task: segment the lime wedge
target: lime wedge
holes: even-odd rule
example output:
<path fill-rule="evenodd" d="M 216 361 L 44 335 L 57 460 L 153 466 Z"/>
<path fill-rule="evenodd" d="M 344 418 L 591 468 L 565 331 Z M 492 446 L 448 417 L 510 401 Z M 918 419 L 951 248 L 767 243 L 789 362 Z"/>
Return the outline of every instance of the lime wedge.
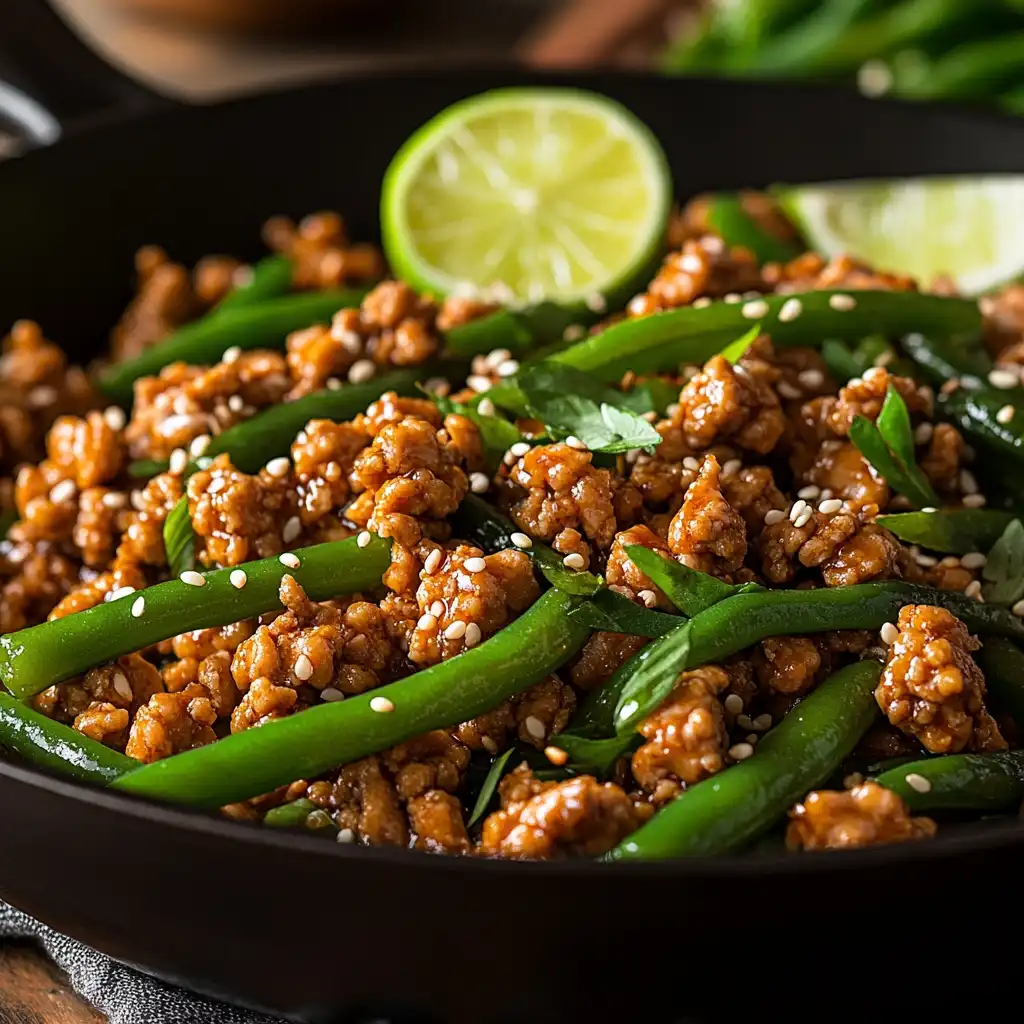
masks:
<path fill-rule="evenodd" d="M 940 274 L 949 275 L 964 294 L 973 295 L 1010 280 L 1024 271 L 1024 234 L 1019 229 L 1024 223 L 1024 176 L 990 176 L 986 177 L 915 179 L 896 182 L 852 182 L 818 186 L 782 187 L 776 190 L 783 208 L 802 230 L 810 246 L 830 257 L 845 252 L 881 270 L 910 274 L 926 286 Z"/>
<path fill-rule="evenodd" d="M 649 130 L 621 105 L 596 94 L 564 88 L 517 88 L 484 93 L 451 106 L 418 130 L 399 150 L 385 176 L 381 205 L 384 247 L 393 272 L 421 290 L 434 293 L 483 296 L 509 303 L 561 302 L 625 296 L 645 282 L 662 250 L 672 195 L 671 180 L 663 151 Z"/>

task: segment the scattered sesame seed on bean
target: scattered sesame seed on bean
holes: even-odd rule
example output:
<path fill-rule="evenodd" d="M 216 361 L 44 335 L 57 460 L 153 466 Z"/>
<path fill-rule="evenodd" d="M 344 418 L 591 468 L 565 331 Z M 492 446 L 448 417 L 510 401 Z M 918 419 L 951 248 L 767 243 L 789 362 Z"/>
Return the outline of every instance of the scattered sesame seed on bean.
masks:
<path fill-rule="evenodd" d="M 134 699 L 133 691 L 125 675 L 121 672 L 116 672 L 113 678 L 113 684 L 114 688 L 121 697 L 130 701 Z"/>
<path fill-rule="evenodd" d="M 131 614 L 133 617 L 140 618 L 144 614 L 145 608 L 145 600 L 144 596 L 139 596 L 133 603 L 131 607 Z"/>
<path fill-rule="evenodd" d="M 694 456 L 688 456 L 683 459 L 683 467 L 688 470 L 695 472 L 699 471 L 700 467 L 700 463 Z"/>
<path fill-rule="evenodd" d="M 490 480 L 483 472 L 472 472 L 469 477 L 470 487 L 473 493 L 480 494 L 484 493 L 490 488 Z"/>
<path fill-rule="evenodd" d="M 529 452 L 531 446 L 528 442 L 522 441 L 524 442 L 518 442 L 512 445 L 509 450 L 509 453 L 516 458 L 520 458 L 524 456 Z"/>
<path fill-rule="evenodd" d="M 345 699 L 345 694 L 341 691 L 333 687 L 327 687 L 320 692 L 320 695 L 322 700 L 326 702 L 338 702 Z"/>
<path fill-rule="evenodd" d="M 791 298 L 785 302 L 779 311 L 778 317 L 781 322 L 788 323 L 797 319 L 803 311 L 803 305 L 800 299 L 796 298 Z"/>
<path fill-rule="evenodd" d="M 576 570 L 580 570 L 584 569 L 586 562 L 584 556 L 576 551 L 567 555 L 563 559 L 563 564 L 568 568 Z"/>
<path fill-rule="evenodd" d="M 588 450 L 587 444 L 574 435 L 570 435 L 566 438 L 565 442 L 568 446 L 577 450 L 581 450 L 583 451 Z"/>
<path fill-rule="evenodd" d="M 357 545 L 361 548 L 368 546 L 371 540 L 371 534 L 367 531 L 361 531 L 357 538 Z"/>
<path fill-rule="evenodd" d="M 963 568 L 971 570 L 981 568 L 987 563 L 987 557 L 985 554 L 978 552 L 974 552 L 963 555 L 960 559 L 960 563 Z"/>
<path fill-rule="evenodd" d="M 128 596 L 136 592 L 136 588 L 131 586 L 125 586 L 110 592 L 106 599 L 108 602 L 115 601 Z"/>
<path fill-rule="evenodd" d="M 845 294 L 835 294 L 830 296 L 829 303 L 830 307 L 835 311 L 846 312 L 851 311 L 856 308 L 857 302 L 853 296 Z"/>
<path fill-rule="evenodd" d="M 724 706 L 727 711 L 733 714 L 738 714 L 742 712 L 744 705 L 742 697 L 737 694 L 730 694 L 725 697 Z"/>
<path fill-rule="evenodd" d="M 1024 599 L 1021 599 L 1012 605 L 1011 610 L 1012 614 L 1019 617 L 1024 617 Z"/>
<path fill-rule="evenodd" d="M 126 422 L 126 414 L 119 406 L 109 406 L 104 410 L 103 415 L 104 421 L 111 430 L 118 431 L 124 429 Z"/>
<path fill-rule="evenodd" d="M 270 460 L 266 465 L 266 470 L 272 477 L 279 478 L 283 478 L 288 474 L 290 467 L 290 460 L 286 457 L 282 456 Z"/>
<path fill-rule="evenodd" d="M 211 443 L 212 439 L 209 434 L 201 434 L 192 440 L 189 446 L 189 452 L 193 458 L 198 458 L 202 456 Z"/>
<path fill-rule="evenodd" d="M 892 622 L 886 622 L 881 627 L 879 633 L 881 639 L 886 646 L 891 646 L 897 639 L 899 635 L 899 630 Z"/>
<path fill-rule="evenodd" d="M 932 786 L 929 780 L 923 776 L 916 773 L 908 773 L 905 778 L 908 785 L 916 791 L 923 794 L 930 792 Z"/>
<path fill-rule="evenodd" d="M 388 713 L 395 710 L 395 704 L 389 698 L 382 696 L 376 696 L 370 700 L 369 705 L 372 711 L 380 713 Z"/>
<path fill-rule="evenodd" d="M 1000 408 L 996 414 L 996 419 L 998 423 L 1005 425 L 1009 424 L 1013 420 L 1015 413 L 1015 406 L 1008 404 Z"/>
<path fill-rule="evenodd" d="M 429 611 L 436 617 L 440 619 L 445 613 L 446 609 L 444 601 L 439 599 L 434 601 L 430 606 Z"/>
<path fill-rule="evenodd" d="M 194 570 L 186 570 L 179 575 L 179 580 L 187 585 L 195 587 L 203 587 L 206 583 L 206 578 L 200 573 Z"/>
<path fill-rule="evenodd" d="M 492 416 L 496 414 L 496 408 L 492 400 L 484 397 L 477 405 L 477 411 L 480 415 L 487 416 Z"/>
<path fill-rule="evenodd" d="M 345 828 L 340 829 L 336 837 L 336 842 L 343 844 L 350 844 L 354 842 L 356 836 L 352 828 Z"/>
<path fill-rule="evenodd" d="M 1006 369 L 1000 369 L 998 368 L 991 371 L 988 375 L 989 384 L 998 389 L 1008 389 L 1016 387 L 1021 383 L 1020 374 Z"/>
<path fill-rule="evenodd" d="M 707 296 L 701 296 L 693 301 L 692 308 L 697 309 L 703 309 L 712 305 L 712 299 Z"/>
<path fill-rule="evenodd" d="M 768 315 L 770 308 L 767 302 L 762 299 L 756 299 L 746 303 L 742 308 L 741 313 L 745 318 L 754 320 L 761 319 Z"/>
<path fill-rule="evenodd" d="M 49 500 L 53 503 L 58 504 L 73 499 L 77 492 L 77 488 L 73 480 L 63 480 L 55 485 L 51 490 L 49 494 Z"/>
<path fill-rule="evenodd" d="M 242 349 L 238 346 L 231 346 L 223 352 L 221 361 L 228 364 L 233 363 L 239 359 L 242 354 Z"/>
<path fill-rule="evenodd" d="M 495 371 L 499 377 L 508 377 L 514 375 L 519 371 L 520 365 L 518 361 L 514 359 L 507 359 L 496 367 Z"/>
<path fill-rule="evenodd" d="M 812 500 L 818 498 L 821 493 L 820 488 L 816 485 L 809 485 L 800 489 L 797 493 L 798 498 L 808 500 Z"/>
<path fill-rule="evenodd" d="M 472 390 L 478 393 L 485 393 L 492 387 L 492 383 L 489 377 L 479 374 L 475 374 L 468 377 L 466 382 L 468 387 Z"/>
<path fill-rule="evenodd" d="M 979 508 L 985 506 L 987 500 L 985 496 L 980 494 L 967 494 L 962 499 L 963 506 L 967 508 Z"/>
<path fill-rule="evenodd" d="M 243 569 L 235 569 L 230 572 L 229 579 L 231 585 L 237 589 L 241 589 L 244 588 L 247 582 L 247 575 Z"/>
<path fill-rule="evenodd" d="M 291 552 L 284 552 L 279 557 L 279 562 L 289 568 L 299 568 L 301 563 L 299 557 L 295 554 Z"/>
<path fill-rule="evenodd" d="M 742 460 L 735 458 L 726 461 L 722 466 L 721 471 L 721 477 L 724 478 L 731 476 L 739 472 L 742 467 Z"/>
<path fill-rule="evenodd" d="M 965 587 L 964 590 L 965 595 L 978 601 L 984 604 L 984 599 L 982 595 L 982 585 L 980 581 L 974 580 Z"/>

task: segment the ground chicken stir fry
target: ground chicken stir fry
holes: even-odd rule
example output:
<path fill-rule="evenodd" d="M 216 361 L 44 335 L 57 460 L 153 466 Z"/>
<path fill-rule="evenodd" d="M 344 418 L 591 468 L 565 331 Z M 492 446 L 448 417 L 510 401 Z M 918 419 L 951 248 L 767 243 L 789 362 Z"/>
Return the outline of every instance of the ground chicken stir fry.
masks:
<path fill-rule="evenodd" d="M 365 299 L 295 328 L 277 345 L 212 349 L 208 362 L 169 361 L 133 380 L 131 405 L 103 399 L 103 368 L 75 368 L 35 323 L 14 324 L 0 358 L 0 501 L 9 521 L 0 550 L 0 630 L 65 629 L 118 614 L 140 638 L 89 665 L 23 684 L 24 661 L 0 652 L 22 712 L 142 780 L 149 765 L 187 753 L 197 766 L 208 749 L 291 750 L 296 769 L 267 770 L 278 754 L 261 754 L 260 785 L 218 781 L 221 813 L 246 822 L 309 828 L 344 843 L 407 847 L 428 853 L 517 859 L 664 855 L 705 849 L 697 824 L 713 813 L 728 851 L 731 815 L 756 814 L 774 822 L 776 846 L 811 851 L 928 839 L 946 827 L 941 811 L 930 817 L 930 755 L 974 755 L 1020 781 L 1014 696 L 1006 691 L 1022 636 L 1024 535 L 1014 517 L 989 510 L 983 451 L 960 417 L 942 413 L 960 380 L 935 393 L 905 353 L 887 343 L 856 371 L 815 340 L 795 347 L 782 328 L 802 315 L 805 293 L 824 292 L 834 325 L 880 291 L 929 300 L 917 283 L 846 257 L 767 263 L 710 231 L 703 199 L 673 223 L 673 248 L 647 288 L 593 329 L 588 345 L 599 346 L 669 310 L 733 308 L 739 337 L 754 321 L 767 323 L 749 346 L 622 376 L 532 393 L 520 369 L 528 355 L 501 348 L 452 362 L 451 332 L 494 313 L 495 304 L 464 296 L 441 300 L 390 278 L 377 248 L 352 242 L 337 214 L 268 221 L 264 234 L 295 292 L 366 285 Z M 218 306 L 243 296 L 254 269 L 224 256 L 187 268 L 150 246 L 137 254 L 137 293 L 110 337 L 115 369 Z M 806 754 L 829 722 L 842 732 L 831 763 L 808 772 L 796 803 L 761 808 L 767 787 L 728 780 L 757 779 L 760 745 Z M 994 389 L 1019 383 L 1024 357 L 1024 301 L 1016 285 L 982 303 Z M 385 386 L 339 416 L 348 388 L 407 369 L 422 370 L 421 388 Z M 797 234 L 768 199 L 749 192 L 743 205 L 764 231 L 792 240 Z M 285 437 L 271 425 L 305 401 L 310 410 Z M 0 744 L 31 760 L 31 750 L 0 723 Z M 27 659 L 30 633 L 0 643 Z M 149 623 L 177 602 L 162 633 Z M 1005 427 L 1015 414 L 1008 404 L 994 416 Z"/>

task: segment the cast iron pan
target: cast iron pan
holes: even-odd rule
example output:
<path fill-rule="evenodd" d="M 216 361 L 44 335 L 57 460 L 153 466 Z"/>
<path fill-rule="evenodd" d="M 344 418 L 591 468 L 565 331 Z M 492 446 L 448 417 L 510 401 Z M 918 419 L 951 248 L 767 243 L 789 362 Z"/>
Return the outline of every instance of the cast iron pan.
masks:
<path fill-rule="evenodd" d="M 108 794 L 0 762 L 0 897 L 115 958 L 211 994 L 311 1022 L 355 1020 L 369 1012 L 450 1022 L 749 1020 L 751 1015 L 836 1020 L 912 1005 L 993 984 L 1006 927 L 1021 913 L 1019 874 L 1024 835 L 1016 823 L 974 826 L 927 845 L 785 859 L 760 856 L 663 865 L 517 864 L 450 859 L 397 851 L 343 848 L 299 835 L 284 835 Z M 264 217 L 339 207 L 360 239 L 376 235 L 379 180 L 394 150 L 417 125 L 454 100 L 497 85 L 558 81 L 598 90 L 621 100 L 651 126 L 666 147 L 681 199 L 703 189 L 847 177 L 1024 170 L 1024 125 L 987 115 L 907 106 L 803 87 L 597 74 L 556 77 L 487 70 L 344 81 L 189 110 L 152 96 L 93 58 L 36 0 L 4 0 L 0 15 L 0 102 L 30 144 L 57 142 L 0 166 L 0 327 L 21 316 L 35 318 L 78 359 L 96 353 L 128 296 L 132 252 L 152 240 L 186 262 L 212 250 L 255 256 Z"/>

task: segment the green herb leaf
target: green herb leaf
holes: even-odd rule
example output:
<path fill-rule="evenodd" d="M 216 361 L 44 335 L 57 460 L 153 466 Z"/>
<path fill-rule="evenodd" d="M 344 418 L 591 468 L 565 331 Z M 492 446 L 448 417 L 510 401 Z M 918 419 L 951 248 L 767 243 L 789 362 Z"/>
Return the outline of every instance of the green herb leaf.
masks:
<path fill-rule="evenodd" d="M 653 411 L 660 417 L 665 415 L 668 407 L 678 401 L 680 388 L 670 384 L 658 377 L 654 377 L 638 385 L 622 395 L 623 401 L 618 404 L 640 414 Z"/>
<path fill-rule="evenodd" d="M 504 455 L 511 446 L 523 440 L 523 436 L 515 424 L 496 414 L 488 415 L 481 414 L 478 407 L 485 394 L 465 403 L 456 402 L 446 397 L 430 394 L 442 415 L 457 414 L 465 416 L 476 425 L 480 433 L 487 473 L 492 477 L 500 466 Z"/>
<path fill-rule="evenodd" d="M 603 587 L 592 596 L 591 600 L 580 604 L 570 614 L 590 625 L 591 629 L 654 638 L 662 636 L 674 629 L 681 623 L 679 617 L 636 604 L 624 595 Z"/>
<path fill-rule="evenodd" d="M 600 577 L 585 570 L 573 570 L 566 567 L 558 554 L 546 545 L 535 542 L 528 552 L 533 561 L 547 581 L 554 588 L 570 595 L 586 597 L 598 593 L 605 585 Z"/>
<path fill-rule="evenodd" d="M 1019 519 L 1014 519 L 1006 527 L 1002 535 L 988 554 L 988 559 L 983 570 L 983 578 L 989 583 L 984 589 L 984 597 L 987 604 L 1012 605 L 1024 595 L 1024 526 Z"/>
<path fill-rule="evenodd" d="M 640 743 L 640 737 L 635 733 L 603 739 L 594 739 L 566 732 L 557 735 L 552 742 L 570 755 L 570 761 L 567 767 L 578 773 L 593 774 L 602 778 L 608 777 L 613 771 L 618 760 Z"/>
<path fill-rule="evenodd" d="M 906 468 L 916 466 L 914 437 L 908 410 L 902 397 L 896 389 L 890 384 L 876 423 L 879 432 L 889 447 Z"/>
<path fill-rule="evenodd" d="M 720 354 L 731 364 L 736 364 L 745 354 L 761 333 L 762 329 L 761 324 L 757 323 L 746 332 L 738 339 L 723 348 Z"/>
<path fill-rule="evenodd" d="M 831 376 L 837 381 L 843 384 L 856 377 L 860 376 L 873 366 L 884 364 L 879 360 L 888 361 L 885 365 L 891 365 L 891 360 L 895 359 L 895 351 L 884 337 L 875 335 L 864 339 L 856 345 L 851 345 L 837 339 L 827 339 L 822 343 L 821 354 Z"/>
<path fill-rule="evenodd" d="M 901 540 L 939 552 L 961 555 L 977 551 L 986 552 L 997 542 L 1009 523 L 1015 518 L 1014 513 L 990 509 L 938 509 L 933 512 L 912 512 L 878 516 L 876 522 L 892 532 Z"/>
<path fill-rule="evenodd" d="M 684 615 L 691 618 L 727 597 L 753 590 L 764 589 L 755 584 L 729 585 L 708 574 L 695 570 L 669 559 L 641 545 L 626 545 L 625 550 L 630 560 L 655 583 Z"/>
<path fill-rule="evenodd" d="M 940 502 L 927 478 L 915 463 L 905 464 L 886 441 L 876 425 L 862 416 L 855 416 L 849 431 L 850 439 L 860 452 L 893 489 L 907 497 L 917 508 L 937 506 Z"/>
<path fill-rule="evenodd" d="M 467 828 L 472 826 L 483 817 L 491 803 L 492 799 L 503 776 L 509 761 L 515 751 L 515 747 L 511 747 L 494 759 L 480 790 L 471 815 L 466 823 Z"/>
<path fill-rule="evenodd" d="M 616 734 L 620 736 L 634 732 L 636 724 L 655 711 L 672 692 L 689 652 L 691 640 L 691 622 L 687 621 L 671 632 L 653 642 L 647 649 L 648 655 L 641 665 L 632 673 L 621 693 L 616 706 L 614 717 Z"/>
<path fill-rule="evenodd" d="M 195 536 L 191 523 L 187 497 L 182 497 L 167 516 L 163 530 L 163 537 L 167 561 L 173 576 L 179 576 L 182 572 L 195 569 Z"/>

